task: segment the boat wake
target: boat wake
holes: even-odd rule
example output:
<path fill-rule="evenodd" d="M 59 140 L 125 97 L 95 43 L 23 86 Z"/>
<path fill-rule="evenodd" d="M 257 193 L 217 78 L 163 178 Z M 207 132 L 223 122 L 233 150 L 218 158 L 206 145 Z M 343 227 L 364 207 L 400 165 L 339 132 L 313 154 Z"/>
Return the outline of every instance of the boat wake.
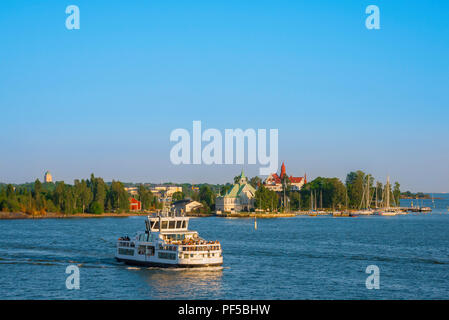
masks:
<path fill-rule="evenodd" d="M 115 268 L 119 265 L 113 262 L 116 262 L 112 259 L 110 260 L 105 259 L 98 261 L 85 261 L 58 259 L 38 259 L 32 258 L 2 257 L 0 260 L 0 265 L 4 264 L 23 265 L 49 266 L 60 266 L 75 265 L 81 268 Z"/>

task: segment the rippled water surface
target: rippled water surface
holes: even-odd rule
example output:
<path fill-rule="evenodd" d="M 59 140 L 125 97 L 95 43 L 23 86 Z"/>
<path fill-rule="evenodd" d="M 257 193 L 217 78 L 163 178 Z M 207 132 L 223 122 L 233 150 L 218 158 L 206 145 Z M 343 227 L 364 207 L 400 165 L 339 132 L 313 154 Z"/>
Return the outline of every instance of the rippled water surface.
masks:
<path fill-rule="evenodd" d="M 449 299 L 449 203 L 447 194 L 445 200 L 435 200 L 436 206 L 432 214 L 413 214 L 391 217 L 360 217 L 354 218 L 304 217 L 269 219 L 258 219 L 258 231 L 254 230 L 253 219 L 191 218 L 190 228 L 198 231 L 203 238 L 221 240 L 224 251 L 224 268 L 206 268 L 199 270 L 169 270 L 153 268 L 130 268 L 114 261 L 115 240 L 120 236 L 144 229 L 144 217 L 79 219 L 0 220 L 0 298 L 5 299 Z M 73 263 L 80 267 L 80 290 L 66 290 L 66 267 Z M 380 268 L 380 290 L 366 290 L 366 266 L 375 264 Z M 424 205 L 432 205 L 430 201 L 425 201 Z"/>

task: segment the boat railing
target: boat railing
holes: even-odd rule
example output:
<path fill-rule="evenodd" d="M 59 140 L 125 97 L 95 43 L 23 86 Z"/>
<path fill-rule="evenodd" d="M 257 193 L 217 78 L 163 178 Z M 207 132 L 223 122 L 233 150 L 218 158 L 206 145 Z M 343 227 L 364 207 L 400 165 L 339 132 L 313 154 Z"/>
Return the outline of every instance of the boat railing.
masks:
<path fill-rule="evenodd" d="M 213 251 L 220 250 L 220 245 L 218 244 L 200 245 L 193 245 L 185 244 L 180 247 L 182 252 L 183 251 L 191 252 L 194 251 L 205 251 L 205 252 L 209 251 Z"/>
<path fill-rule="evenodd" d="M 123 247 L 130 247 L 130 242 L 128 241 L 119 241 L 118 246 Z"/>

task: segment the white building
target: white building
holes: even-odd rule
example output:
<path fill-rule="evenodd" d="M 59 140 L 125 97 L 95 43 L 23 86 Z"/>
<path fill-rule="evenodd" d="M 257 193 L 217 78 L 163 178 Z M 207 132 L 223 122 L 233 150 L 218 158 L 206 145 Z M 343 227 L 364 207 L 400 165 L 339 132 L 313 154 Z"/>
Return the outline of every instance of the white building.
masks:
<path fill-rule="evenodd" d="M 176 213 L 180 214 L 192 212 L 194 210 L 196 210 L 204 206 L 199 202 L 198 201 L 194 201 L 187 199 L 185 200 L 180 200 L 173 203 L 173 207 L 174 207 Z"/>
<path fill-rule="evenodd" d="M 162 195 L 166 197 L 170 197 L 176 192 L 182 192 L 182 187 L 178 186 L 155 186 L 155 187 L 151 189 L 151 192 L 156 195 L 162 196 Z"/>
<path fill-rule="evenodd" d="M 242 169 L 242 172 L 238 183 L 234 184 L 232 188 L 223 196 L 216 197 L 215 205 L 216 211 L 228 212 L 232 212 L 249 211 L 254 208 L 254 199 L 256 191 L 254 187 L 249 184 Z"/>

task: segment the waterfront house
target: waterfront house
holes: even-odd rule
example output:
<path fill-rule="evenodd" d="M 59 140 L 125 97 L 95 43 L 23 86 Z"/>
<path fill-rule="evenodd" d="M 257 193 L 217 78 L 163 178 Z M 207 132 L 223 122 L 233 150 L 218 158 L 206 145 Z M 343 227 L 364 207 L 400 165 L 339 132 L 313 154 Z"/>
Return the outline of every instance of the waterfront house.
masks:
<path fill-rule="evenodd" d="M 239 179 L 224 196 L 217 196 L 215 205 L 216 211 L 227 212 L 231 212 L 250 211 L 254 208 L 255 188 L 249 184 L 247 179 L 244 174 L 243 169 Z"/>
<path fill-rule="evenodd" d="M 282 192 L 282 180 L 286 174 L 286 170 L 284 162 L 283 161 L 281 168 L 281 172 L 279 176 L 277 173 L 273 173 L 268 176 L 263 183 L 264 187 L 270 190 L 278 192 Z M 291 188 L 291 189 L 295 191 L 299 191 L 302 187 L 303 185 L 307 183 L 307 179 L 305 174 L 304 177 L 299 177 L 289 176 L 288 178 L 290 182 Z"/>
<path fill-rule="evenodd" d="M 176 213 L 180 214 L 189 213 L 195 210 L 202 208 L 203 206 L 200 202 L 196 201 L 193 201 L 189 199 L 184 199 L 174 202 L 173 205 L 172 205 Z"/>

